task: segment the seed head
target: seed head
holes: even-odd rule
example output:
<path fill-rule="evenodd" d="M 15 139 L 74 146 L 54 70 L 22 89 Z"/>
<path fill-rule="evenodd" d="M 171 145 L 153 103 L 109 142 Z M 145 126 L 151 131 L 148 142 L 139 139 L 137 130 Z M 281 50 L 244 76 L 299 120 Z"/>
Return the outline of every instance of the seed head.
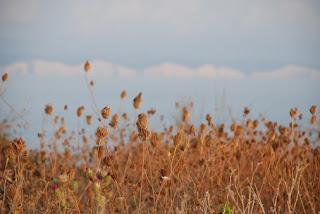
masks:
<path fill-rule="evenodd" d="M 48 115 L 52 115 L 53 111 L 53 108 L 51 104 L 47 104 L 45 107 L 45 113 Z"/>
<path fill-rule="evenodd" d="M 93 121 L 93 117 L 91 115 L 87 115 L 86 117 L 86 121 L 88 125 L 91 125 Z"/>
<path fill-rule="evenodd" d="M 85 72 L 89 72 L 90 71 L 92 67 L 89 61 L 86 61 L 84 65 L 84 68 Z"/>
<path fill-rule="evenodd" d="M 108 130 L 104 127 L 98 127 L 96 131 L 96 136 L 97 138 L 102 139 L 108 136 Z"/>
<path fill-rule="evenodd" d="M 111 122 L 108 124 L 113 128 L 117 128 L 119 122 L 119 118 L 118 114 L 114 114 L 112 117 Z"/>
<path fill-rule="evenodd" d="M 211 115 L 209 114 L 207 114 L 206 117 L 207 122 L 209 126 L 212 125 L 212 121 L 213 119 Z"/>
<path fill-rule="evenodd" d="M 289 114 L 290 112 L 290 117 L 294 119 L 297 117 L 298 113 L 298 109 L 296 108 L 290 109 L 290 110 Z"/>
<path fill-rule="evenodd" d="M 139 130 L 142 129 L 148 129 L 148 119 L 146 114 L 142 113 L 138 115 L 138 119 L 136 124 Z"/>
<path fill-rule="evenodd" d="M 8 80 L 8 73 L 4 73 L 2 76 L 2 81 L 4 82 Z"/>
<path fill-rule="evenodd" d="M 107 107 L 105 107 L 101 110 L 101 114 L 104 119 L 107 119 L 111 113 L 111 109 L 110 108 L 106 106 Z"/>
<path fill-rule="evenodd" d="M 187 122 L 190 118 L 190 114 L 187 108 L 188 107 L 183 107 L 182 112 L 182 120 L 183 122 Z"/>
<path fill-rule="evenodd" d="M 247 107 L 245 107 L 243 112 L 244 116 L 246 116 L 250 113 L 250 109 Z"/>
<path fill-rule="evenodd" d="M 136 123 L 139 133 L 139 137 L 143 140 L 145 140 L 149 138 L 150 134 L 150 133 L 148 129 L 148 118 L 146 114 L 142 113 L 138 115 L 138 119 Z"/>
<path fill-rule="evenodd" d="M 317 107 L 318 106 L 315 105 L 311 106 L 310 111 L 311 114 L 314 115 L 317 113 Z"/>
<path fill-rule="evenodd" d="M 133 100 L 133 105 L 135 109 L 136 109 L 140 108 L 142 101 L 142 93 L 140 92 Z"/>
<path fill-rule="evenodd" d="M 121 91 L 120 97 L 122 98 L 120 99 L 124 99 L 127 95 L 127 94 L 126 90 L 122 90 L 124 91 Z"/>
<path fill-rule="evenodd" d="M 80 106 L 79 108 L 78 106 L 77 112 L 77 116 L 80 117 L 83 115 L 85 109 L 84 106 Z"/>

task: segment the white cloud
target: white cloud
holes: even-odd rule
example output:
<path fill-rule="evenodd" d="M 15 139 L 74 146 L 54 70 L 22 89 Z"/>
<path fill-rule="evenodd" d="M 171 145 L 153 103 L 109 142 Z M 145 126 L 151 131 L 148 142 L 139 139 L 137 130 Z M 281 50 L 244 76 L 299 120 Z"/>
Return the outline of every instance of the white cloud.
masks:
<path fill-rule="evenodd" d="M 210 64 L 206 64 L 196 68 L 189 67 L 179 64 L 167 63 L 153 66 L 138 70 L 127 67 L 102 60 L 91 60 L 92 68 L 91 74 L 97 77 L 106 77 L 129 78 L 139 76 L 143 77 L 172 78 L 206 78 L 229 79 L 239 80 L 248 78 L 253 79 L 295 79 L 299 78 L 310 79 L 316 79 L 320 80 L 320 70 L 296 65 L 288 65 L 274 70 L 258 71 L 248 74 L 234 68 L 226 67 L 216 67 Z M 83 64 L 76 64 L 72 65 L 59 62 L 54 62 L 42 60 L 37 60 L 29 62 L 19 62 L 0 67 L 3 72 L 22 74 L 33 73 L 40 75 L 48 75 L 69 76 L 82 75 L 84 71 L 83 68 Z"/>
<path fill-rule="evenodd" d="M 245 76 L 241 71 L 231 68 L 225 67 L 217 68 L 211 65 L 203 65 L 196 70 L 196 75 L 200 77 L 209 77 L 220 78 L 237 79 L 241 79 L 245 78 Z"/>
<path fill-rule="evenodd" d="M 160 65 L 154 66 L 144 69 L 143 74 L 146 76 L 157 76 L 170 78 L 171 77 L 194 77 L 194 71 L 191 69 L 185 66 L 176 64 L 164 64 Z"/>
<path fill-rule="evenodd" d="M 75 75 L 78 73 L 80 73 L 82 69 L 81 66 L 82 65 L 68 65 L 63 63 L 57 62 L 52 62 L 40 60 L 36 60 L 31 62 L 31 72 L 33 72 L 40 75 L 67 75 L 65 76 Z"/>
<path fill-rule="evenodd" d="M 272 71 L 253 72 L 251 76 L 254 79 L 277 79 L 302 78 L 319 79 L 320 81 L 320 70 L 299 66 L 293 65 L 289 65 L 278 69 L 270 70 Z"/>
<path fill-rule="evenodd" d="M 1 69 L 1 71 L 9 73 L 26 74 L 28 73 L 29 69 L 28 64 L 24 62 L 19 62 L 11 64 L 10 64 L 6 66 L 0 67 Z"/>
<path fill-rule="evenodd" d="M 145 76 L 155 76 L 169 78 L 175 77 L 186 78 L 197 78 L 195 77 L 201 78 L 205 77 L 212 78 L 217 78 L 238 79 L 242 79 L 246 76 L 240 71 L 232 68 L 223 67 L 219 68 L 217 68 L 212 65 L 207 64 L 194 69 L 182 65 L 174 64 L 164 64 L 155 66 L 145 69 L 144 72 L 143 72 Z"/>

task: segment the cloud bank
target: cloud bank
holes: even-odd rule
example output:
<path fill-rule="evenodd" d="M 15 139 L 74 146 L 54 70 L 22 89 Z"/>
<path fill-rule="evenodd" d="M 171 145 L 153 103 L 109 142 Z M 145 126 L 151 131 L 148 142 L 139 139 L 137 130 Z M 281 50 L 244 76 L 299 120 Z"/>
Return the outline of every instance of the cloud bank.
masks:
<path fill-rule="evenodd" d="M 91 60 L 92 68 L 92 74 L 97 76 L 115 78 L 149 77 L 152 78 L 205 78 L 228 79 L 232 79 L 239 80 L 248 78 L 253 79 L 316 79 L 320 80 L 320 70 L 296 65 L 289 65 L 272 70 L 262 71 L 257 71 L 250 73 L 241 71 L 235 68 L 227 67 L 217 67 L 211 64 L 207 64 L 194 68 L 179 64 L 167 63 L 147 67 L 143 69 L 135 69 L 102 60 Z M 38 75 L 69 76 L 82 75 L 83 71 L 83 64 L 67 64 L 60 62 L 56 62 L 41 60 L 36 60 L 29 62 L 19 62 L 3 66 L 0 66 L 1 71 L 10 73 L 21 74 L 25 74 L 32 73 Z"/>

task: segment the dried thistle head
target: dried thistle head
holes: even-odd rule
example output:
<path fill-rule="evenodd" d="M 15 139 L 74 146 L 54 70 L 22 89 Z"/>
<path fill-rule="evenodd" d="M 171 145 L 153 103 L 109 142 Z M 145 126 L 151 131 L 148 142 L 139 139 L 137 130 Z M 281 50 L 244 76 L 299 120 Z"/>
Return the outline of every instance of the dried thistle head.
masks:
<path fill-rule="evenodd" d="M 68 110 L 68 107 L 65 103 L 64 108 L 65 111 Z"/>
<path fill-rule="evenodd" d="M 126 90 L 122 90 L 124 91 L 121 91 L 120 95 L 121 99 L 122 99 L 126 98 L 127 94 Z"/>
<path fill-rule="evenodd" d="M 89 61 L 86 61 L 84 65 L 84 68 L 85 72 L 89 72 L 91 70 L 92 66 Z"/>
<path fill-rule="evenodd" d="M 246 116 L 250 113 L 250 109 L 247 107 L 245 107 L 243 113 L 244 116 Z"/>
<path fill-rule="evenodd" d="M 85 110 L 84 106 L 80 106 L 79 108 L 78 106 L 77 112 L 77 116 L 80 117 L 82 116 Z"/>
<path fill-rule="evenodd" d="M 190 113 L 187 108 L 188 107 L 183 107 L 182 110 L 182 120 L 183 122 L 187 122 L 190 118 Z"/>
<path fill-rule="evenodd" d="M 108 130 L 104 127 L 98 127 L 96 131 L 96 138 L 97 136 L 99 143 L 100 141 L 101 140 L 108 136 Z"/>
<path fill-rule="evenodd" d="M 314 115 L 317 113 L 317 107 L 318 106 L 314 105 L 310 107 L 310 112 L 313 116 Z"/>
<path fill-rule="evenodd" d="M 298 109 L 297 108 L 293 108 L 292 110 L 291 108 L 289 113 L 291 118 L 294 119 L 298 116 Z"/>
<path fill-rule="evenodd" d="M 53 111 L 53 106 L 50 104 L 48 104 L 46 105 L 44 110 L 47 115 L 52 115 Z"/>
<path fill-rule="evenodd" d="M 92 79 L 90 82 L 90 86 L 94 86 L 94 81 Z"/>
<path fill-rule="evenodd" d="M 141 112 L 138 116 L 138 120 L 137 120 L 136 124 L 139 130 L 142 129 L 148 129 L 148 118 L 146 114 L 142 113 Z"/>
<path fill-rule="evenodd" d="M 93 122 L 93 117 L 91 115 L 87 115 L 86 117 L 86 121 L 88 125 L 91 125 Z"/>
<path fill-rule="evenodd" d="M 126 120 L 128 119 L 128 117 L 127 113 L 123 113 L 122 116 L 123 119 Z"/>
<path fill-rule="evenodd" d="M 139 137 L 143 140 L 145 140 L 149 138 L 150 137 L 150 133 L 148 129 L 148 118 L 146 114 L 142 113 L 138 115 L 138 119 L 136 123 L 139 133 Z"/>
<path fill-rule="evenodd" d="M 212 117 L 210 114 L 207 114 L 206 117 L 207 122 L 209 126 L 212 125 L 213 118 Z"/>
<path fill-rule="evenodd" d="M 135 109 L 139 109 L 141 105 L 142 101 L 142 93 L 140 92 L 133 100 L 133 105 Z"/>
<path fill-rule="evenodd" d="M 109 107 L 105 106 L 101 111 L 101 116 L 105 119 L 107 119 L 111 113 L 111 109 Z"/>
<path fill-rule="evenodd" d="M 108 124 L 113 128 L 117 128 L 119 122 L 119 118 L 118 114 L 114 114 L 112 117 L 111 122 Z"/>
<path fill-rule="evenodd" d="M 25 150 L 25 143 L 23 139 L 21 138 L 17 138 L 12 141 L 12 142 L 6 149 L 5 154 L 9 159 L 13 159 L 13 158 L 18 156 L 19 155 L 23 154 L 23 153 Z"/>
<path fill-rule="evenodd" d="M 8 73 L 4 73 L 2 76 L 2 81 L 4 82 L 8 80 Z"/>

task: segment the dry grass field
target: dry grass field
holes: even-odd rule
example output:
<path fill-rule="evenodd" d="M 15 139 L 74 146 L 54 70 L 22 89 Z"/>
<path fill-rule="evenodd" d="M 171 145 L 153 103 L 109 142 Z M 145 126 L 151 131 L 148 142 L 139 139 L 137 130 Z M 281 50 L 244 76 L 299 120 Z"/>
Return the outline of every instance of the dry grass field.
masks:
<path fill-rule="evenodd" d="M 55 105 L 45 105 L 44 110 L 46 116 L 54 125 L 54 136 L 47 136 L 41 132 L 37 135 L 41 144 L 38 150 L 29 150 L 23 136 L 12 140 L 4 134 L 6 129 L 2 129 L 0 144 L 0 213 L 217 213 L 221 214 L 242 213 L 308 213 L 320 213 L 320 133 L 316 106 L 311 106 L 309 115 L 301 115 L 296 107 L 288 111 L 288 115 L 291 119 L 291 123 L 285 126 L 264 118 L 255 119 L 250 117 L 250 109 L 245 108 L 240 121 L 236 121 L 230 125 L 215 123 L 215 115 L 207 114 L 206 119 L 197 125 L 191 123 L 193 104 L 177 104 L 180 120 L 159 130 L 152 130 L 149 125 L 150 118 L 156 114 L 155 108 L 143 113 L 139 110 L 142 104 L 143 94 L 138 94 L 133 100 L 123 90 L 118 99 L 131 99 L 137 117 L 129 119 L 127 112 L 115 113 L 109 106 L 97 108 L 92 92 L 92 105 L 95 110 L 95 115 L 86 115 L 86 106 L 81 106 L 75 111 L 65 106 L 65 111 L 71 112 L 74 116 L 87 122 L 86 127 L 92 126 L 93 121 L 99 121 L 94 133 L 90 133 L 84 128 L 76 132 L 69 132 L 63 117 L 55 114 Z M 89 62 L 84 64 L 85 75 L 90 72 L 91 66 Z M 8 76 L 4 74 L 1 85 L 6 84 Z M 89 91 L 93 84 L 86 78 Z M 308 125 L 301 126 L 303 120 L 308 120 Z"/>

